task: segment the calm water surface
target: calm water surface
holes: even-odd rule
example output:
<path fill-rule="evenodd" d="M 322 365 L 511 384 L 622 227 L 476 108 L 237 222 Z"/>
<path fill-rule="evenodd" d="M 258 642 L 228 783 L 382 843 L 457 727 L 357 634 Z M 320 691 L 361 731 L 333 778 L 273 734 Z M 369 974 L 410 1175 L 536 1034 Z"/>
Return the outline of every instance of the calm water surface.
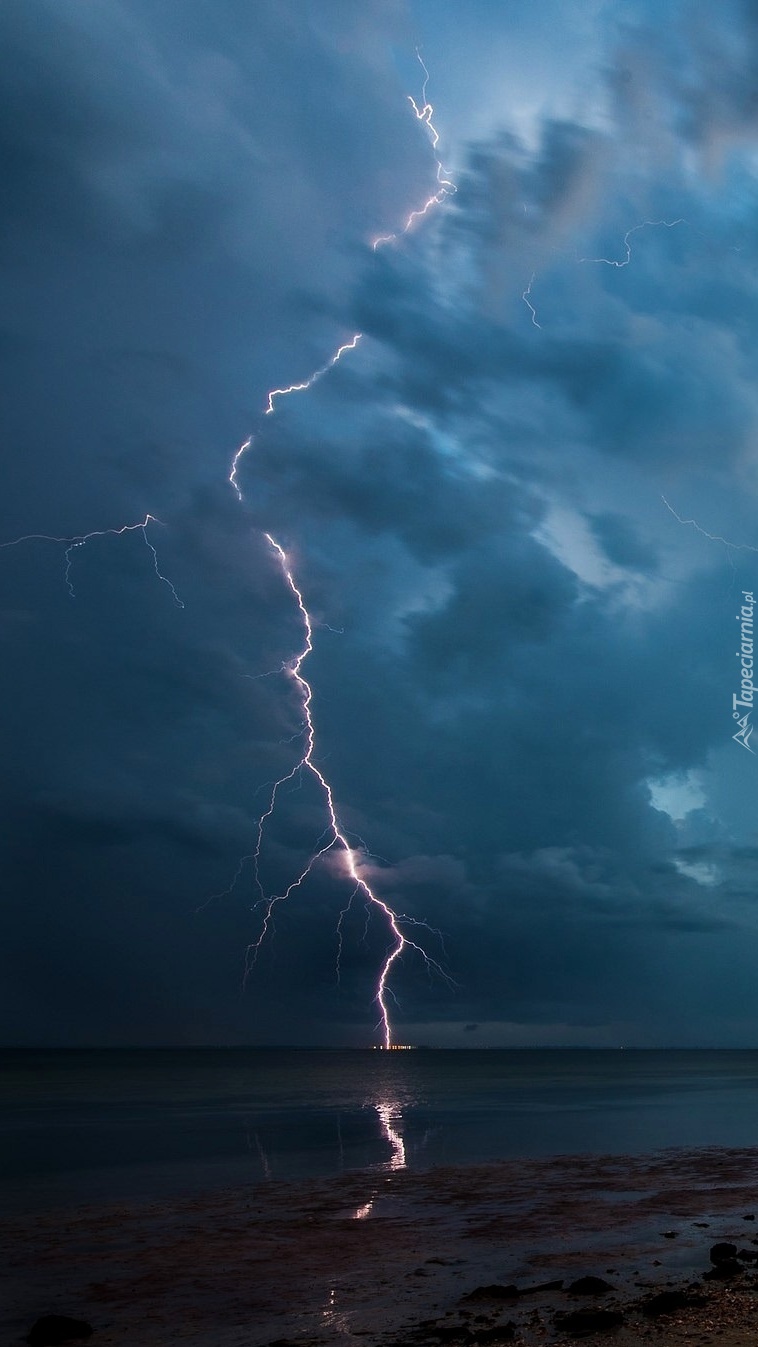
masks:
<path fill-rule="evenodd" d="M 678 1145 L 758 1145 L 758 1051 L 418 1051 L 392 1054 L 355 1051 L 210 1049 L 206 1050 L 0 1052 L 0 1196 L 6 1208 L 133 1197 L 151 1198 L 228 1184 L 329 1175 L 358 1167 L 426 1168 L 438 1164 L 580 1152 L 635 1153 Z"/>

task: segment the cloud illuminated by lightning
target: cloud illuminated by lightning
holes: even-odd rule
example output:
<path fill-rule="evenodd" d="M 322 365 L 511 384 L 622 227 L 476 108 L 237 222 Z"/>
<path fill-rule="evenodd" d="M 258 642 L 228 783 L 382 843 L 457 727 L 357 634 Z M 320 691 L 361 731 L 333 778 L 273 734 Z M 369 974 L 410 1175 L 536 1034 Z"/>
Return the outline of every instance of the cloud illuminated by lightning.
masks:
<path fill-rule="evenodd" d="M 94 530 L 86 534 L 67 537 L 37 534 L 25 535 L 8 542 L 0 544 L 0 550 L 18 546 L 24 543 L 35 541 L 42 541 L 65 545 L 64 555 L 65 559 L 64 580 L 71 598 L 75 598 L 75 592 L 71 578 L 71 572 L 74 552 L 94 539 L 110 536 L 118 536 L 137 531 L 141 532 L 145 543 L 152 555 L 154 571 L 158 579 L 168 587 L 177 606 L 181 608 L 185 607 L 172 582 L 160 571 L 156 548 L 150 540 L 147 530 L 150 524 L 162 525 L 162 521 L 148 512 L 142 521 L 134 524 L 100 530 Z"/>

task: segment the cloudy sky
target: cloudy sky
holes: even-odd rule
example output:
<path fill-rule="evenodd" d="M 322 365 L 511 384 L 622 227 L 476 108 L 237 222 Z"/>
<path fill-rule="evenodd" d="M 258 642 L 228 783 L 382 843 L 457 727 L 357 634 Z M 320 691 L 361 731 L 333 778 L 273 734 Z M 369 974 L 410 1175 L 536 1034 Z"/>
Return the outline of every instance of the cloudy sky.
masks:
<path fill-rule="evenodd" d="M 399 1040 L 444 1045 L 756 1045 L 758 758 L 734 740 L 741 594 L 758 588 L 758 3 L 733 0 L 332 0 L 2 0 L 0 99 L 4 484 L 0 503 L 4 709 L 0 1041 L 7 1043 L 370 1043 L 378 1041 L 375 986 L 391 933 L 358 894 L 337 930 L 352 889 L 334 849 L 276 914 L 243 987 L 263 915 L 249 857 L 273 781 L 290 774 L 304 751 L 302 707 L 286 667 L 303 647 L 302 619 L 266 534 L 285 547 L 313 621 L 314 762 L 328 780 L 363 876 L 405 924 L 448 976 L 437 976 L 410 950 L 392 967 L 392 1017 Z M 265 832 L 259 879 L 266 895 L 282 893 L 328 834 L 324 795 L 308 771 L 288 780 Z M 422 97 L 418 47 L 428 68 L 441 158 L 458 190 L 397 242 L 373 250 L 435 191 L 434 147 L 407 99 Z M 304 381 L 359 331 L 362 341 L 310 390 L 284 398 L 264 417 L 269 390 Z M 228 481 L 232 456 L 252 436 L 238 468 L 241 503 Z"/>

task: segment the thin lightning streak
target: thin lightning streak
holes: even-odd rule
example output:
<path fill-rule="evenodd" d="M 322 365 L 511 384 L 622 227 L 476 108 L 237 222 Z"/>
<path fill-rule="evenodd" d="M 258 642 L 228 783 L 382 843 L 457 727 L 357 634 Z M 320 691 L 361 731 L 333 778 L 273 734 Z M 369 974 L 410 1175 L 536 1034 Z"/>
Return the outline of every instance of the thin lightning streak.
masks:
<path fill-rule="evenodd" d="M 285 668 L 300 696 L 305 724 L 305 747 L 302 757 L 291 771 L 274 783 L 267 807 L 259 821 L 253 859 L 255 880 L 263 910 L 263 918 L 259 938 L 248 947 L 245 970 L 247 977 L 272 926 L 275 907 L 300 889 L 319 861 L 334 849 L 342 856 L 345 876 L 353 885 L 347 911 L 356 894 L 361 893 L 369 906 L 383 917 L 389 930 L 390 942 L 379 975 L 375 997 L 378 1008 L 385 1049 L 392 1047 L 392 1035 L 387 998 L 393 994 L 388 982 L 392 969 L 405 950 L 413 950 L 421 956 L 429 970 L 437 973 L 452 986 L 452 981 L 438 963 L 400 928 L 403 922 L 422 928 L 424 924 L 398 914 L 378 896 L 359 872 L 361 853 L 352 848 L 339 823 L 331 785 L 314 761 L 315 729 L 312 712 L 313 691 L 302 671 L 303 665 L 313 649 L 313 626 L 301 592 L 295 580 L 286 552 L 271 534 L 265 533 L 265 537 L 276 556 L 283 576 L 301 615 L 304 632 L 303 647 Z M 328 824 L 317 847 L 304 869 L 282 893 L 266 898 L 260 879 L 259 867 L 267 822 L 275 811 L 279 790 L 306 769 L 319 785 L 326 805 Z"/>
<path fill-rule="evenodd" d="M 341 345 L 324 365 L 320 367 L 304 380 L 285 387 L 270 390 L 267 396 L 267 404 L 264 410 L 264 415 L 272 415 L 276 409 L 276 399 L 285 397 L 294 393 L 307 391 L 311 388 L 338 363 L 346 352 L 355 350 L 362 338 L 363 333 L 355 333 L 349 340 Z M 232 460 L 228 481 L 233 488 L 239 501 L 243 501 L 243 494 L 239 486 L 237 475 L 240 462 L 253 445 L 253 436 L 249 436 L 236 452 Z"/>
<path fill-rule="evenodd" d="M 363 333 L 355 333 L 351 339 L 339 347 L 332 357 L 321 367 L 302 382 L 293 384 L 285 388 L 277 388 L 269 392 L 265 415 L 272 415 L 275 410 L 275 398 L 287 396 L 295 392 L 307 391 L 332 368 L 337 364 L 345 352 L 354 350 L 362 338 Z"/>
<path fill-rule="evenodd" d="M 177 606 L 183 609 L 185 605 L 179 597 L 173 583 L 161 572 L 159 568 L 157 552 L 155 547 L 149 539 L 145 525 L 142 525 L 142 532 L 145 543 L 152 555 L 154 570 L 158 579 L 168 587 L 172 595 Z"/>
<path fill-rule="evenodd" d="M 430 75 L 417 47 L 416 55 L 424 73 L 420 106 L 409 94 L 408 100 L 418 121 L 425 125 L 429 133 L 435 158 L 436 176 L 438 190 L 430 196 L 422 206 L 410 212 L 399 233 L 377 236 L 372 242 L 373 251 L 393 243 L 400 237 L 408 233 L 418 221 L 427 216 L 431 210 L 443 203 L 445 199 L 457 192 L 457 186 L 449 176 L 437 153 L 440 136 L 432 121 L 434 109 L 426 96 Z"/>
<path fill-rule="evenodd" d="M 605 265 L 619 269 L 627 267 L 631 263 L 632 253 L 630 239 L 633 234 L 648 227 L 664 227 L 670 229 L 682 224 L 688 224 L 687 220 L 682 217 L 672 221 L 664 220 L 650 220 L 641 222 L 627 230 L 623 238 L 623 244 L 626 256 L 621 260 L 603 257 L 576 257 L 577 264 L 583 264 L 587 263 Z M 533 272 L 526 288 L 522 293 L 522 300 L 530 310 L 531 320 L 534 326 L 541 329 L 542 325 L 538 322 L 535 309 L 530 299 L 532 289 L 537 273 Z"/>
<path fill-rule="evenodd" d="M 749 543 L 732 543 L 728 537 L 723 537 L 716 533 L 709 533 L 694 519 L 683 519 L 669 503 L 665 496 L 661 496 L 661 500 L 679 524 L 688 525 L 711 543 L 722 543 L 726 549 L 728 562 L 731 568 L 731 576 L 730 595 L 736 583 L 736 565 L 734 557 L 735 552 L 758 552 L 758 547 L 754 547 Z"/>
<path fill-rule="evenodd" d="M 681 525 L 693 527 L 697 532 L 707 540 L 720 543 L 725 547 L 727 557 L 732 574 L 729 593 L 733 592 L 737 578 L 737 567 L 734 555 L 735 551 L 744 550 L 758 553 L 758 547 L 747 544 L 736 544 L 718 535 L 714 535 L 708 532 L 694 519 L 683 519 L 670 504 L 665 496 L 661 495 L 661 499 L 668 510 Z"/>
<path fill-rule="evenodd" d="M 532 324 L 541 330 L 541 325 L 538 321 L 536 315 L 536 311 L 529 298 L 531 294 L 532 286 L 536 278 L 536 272 L 533 272 L 528 285 L 522 294 L 522 299 L 530 311 Z"/>
<path fill-rule="evenodd" d="M 706 531 L 694 518 L 688 519 L 682 518 L 662 494 L 661 499 L 666 507 L 680 524 L 692 527 L 707 540 L 722 543 L 730 551 L 745 550 L 758 553 L 758 546 L 742 543 L 735 543 L 719 535 L 714 535 Z"/>
<path fill-rule="evenodd" d="M 64 580 L 71 599 L 76 597 L 71 577 L 74 552 L 93 539 L 109 536 L 121 536 L 127 533 L 140 531 L 153 559 L 153 568 L 158 579 L 168 587 L 177 606 L 183 609 L 185 605 L 179 596 L 172 582 L 160 571 L 156 549 L 149 538 L 147 530 L 151 523 L 162 525 L 163 521 L 148 512 L 143 521 L 131 525 L 92 531 L 86 534 L 70 537 L 36 534 L 25 535 L 0 545 L 0 550 L 15 547 L 26 542 L 43 541 L 66 545 L 64 553 L 65 559 Z"/>
<path fill-rule="evenodd" d="M 681 217 L 673 221 L 661 220 L 644 221 L 630 228 L 624 236 L 623 243 L 626 254 L 625 258 L 621 260 L 598 257 L 593 258 L 583 257 L 577 259 L 578 263 L 589 263 L 603 264 L 621 269 L 629 265 L 632 254 L 629 240 L 632 234 L 647 227 L 665 227 L 670 229 L 682 224 L 687 224 L 686 220 Z"/>
<path fill-rule="evenodd" d="M 237 496 L 238 501 L 243 501 L 243 495 L 238 483 L 237 476 L 238 467 L 243 457 L 252 446 L 253 442 L 253 437 L 249 436 L 247 440 L 242 444 L 236 452 L 232 460 L 231 469 L 228 478 L 229 483 L 233 488 Z"/>
<path fill-rule="evenodd" d="M 283 662 L 278 668 L 266 671 L 256 674 L 252 674 L 245 672 L 240 676 L 251 681 L 258 681 L 285 673 L 286 666 Z"/>
<path fill-rule="evenodd" d="M 423 71 L 422 100 L 420 105 L 408 94 L 408 99 L 418 121 L 424 124 L 429 133 L 434 154 L 438 191 L 430 196 L 422 206 L 410 212 L 401 228 L 400 232 L 376 237 L 372 242 L 373 251 L 395 242 L 433 209 L 458 190 L 456 185 L 448 175 L 437 154 L 440 135 L 432 121 L 434 110 L 427 98 L 427 88 L 430 75 L 418 49 L 416 54 Z M 269 390 L 264 415 L 272 415 L 276 409 L 276 400 L 295 393 L 307 391 L 336 365 L 345 353 L 355 350 L 362 338 L 363 333 L 355 333 L 350 339 L 338 347 L 330 359 L 305 379 L 282 388 Z M 234 490 L 239 501 L 244 499 L 238 481 L 238 471 L 241 461 L 253 444 L 253 436 L 249 436 L 236 452 L 232 460 L 228 481 Z"/>

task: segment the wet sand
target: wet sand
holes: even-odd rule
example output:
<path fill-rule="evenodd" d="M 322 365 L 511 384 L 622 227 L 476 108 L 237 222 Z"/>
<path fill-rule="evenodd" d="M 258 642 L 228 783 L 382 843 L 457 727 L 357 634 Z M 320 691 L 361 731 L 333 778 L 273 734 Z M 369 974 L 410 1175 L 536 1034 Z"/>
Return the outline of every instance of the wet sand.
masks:
<path fill-rule="evenodd" d="M 758 1150 L 674 1150 L 640 1157 L 565 1157 L 429 1170 L 358 1171 L 333 1179 L 294 1184 L 275 1182 L 158 1204 L 111 1205 L 33 1214 L 0 1223 L 3 1282 L 0 1325 L 5 1343 L 19 1342 L 40 1315 L 60 1312 L 90 1321 L 95 1330 L 91 1347 L 194 1343 L 207 1347 L 258 1347 L 271 1343 L 330 1344 L 354 1339 L 371 1347 L 425 1347 L 570 1341 L 559 1315 L 582 1307 L 621 1311 L 622 1326 L 591 1336 L 623 1346 L 649 1338 L 696 1343 L 754 1344 L 758 1327 L 758 1265 L 742 1260 L 740 1273 L 726 1281 L 705 1280 L 711 1245 L 723 1240 L 758 1256 Z M 642 1308 L 656 1292 L 694 1286 L 702 1303 L 651 1319 Z M 605 1279 L 613 1288 L 600 1296 L 568 1295 L 568 1284 L 587 1273 Z M 562 1279 L 563 1289 L 530 1289 Z"/>

